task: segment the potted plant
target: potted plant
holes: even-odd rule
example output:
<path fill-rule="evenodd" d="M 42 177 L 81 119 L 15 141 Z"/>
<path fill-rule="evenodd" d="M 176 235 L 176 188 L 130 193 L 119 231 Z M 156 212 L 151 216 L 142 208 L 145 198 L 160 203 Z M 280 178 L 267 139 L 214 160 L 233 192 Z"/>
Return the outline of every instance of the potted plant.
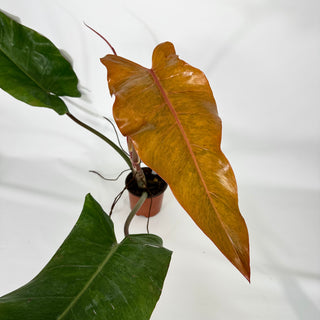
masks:
<path fill-rule="evenodd" d="M 50 41 L 36 32 L 18 23 L 0 11 L 0 87 L 16 98 L 31 105 L 53 109 L 60 115 L 65 115 L 109 144 L 124 160 L 132 172 L 127 179 L 126 188 L 130 188 L 133 183 L 138 190 L 138 199 L 132 203 L 132 209 L 125 224 L 125 239 L 120 243 L 116 242 L 111 219 L 91 195 L 87 195 L 82 212 L 76 225 L 55 255 L 37 277 L 21 288 L 0 298 L 0 314 L 3 319 L 148 319 L 160 295 L 172 252 L 163 248 L 161 238 L 150 234 L 129 235 L 129 223 L 147 198 L 157 194 L 152 183 L 161 185 L 164 190 L 167 182 L 178 201 L 199 227 L 242 274 L 250 281 L 249 244 L 247 228 L 238 208 L 237 188 L 232 168 L 220 148 L 221 136 L 221 123 L 211 89 L 204 73 L 179 59 L 171 42 L 160 43 L 154 50 L 152 58 L 152 68 L 148 69 L 117 55 L 112 46 L 113 54 L 106 55 L 101 61 L 107 67 L 107 79 L 110 93 L 115 96 L 113 115 L 120 132 L 127 138 L 129 155 L 111 140 L 73 115 L 61 97 L 65 96 L 78 97 L 80 93 L 77 87 L 78 80 L 70 64 Z M 146 206 L 146 216 L 152 216 L 151 207 L 153 200 Z M 140 168 L 141 160 L 151 169 Z"/>

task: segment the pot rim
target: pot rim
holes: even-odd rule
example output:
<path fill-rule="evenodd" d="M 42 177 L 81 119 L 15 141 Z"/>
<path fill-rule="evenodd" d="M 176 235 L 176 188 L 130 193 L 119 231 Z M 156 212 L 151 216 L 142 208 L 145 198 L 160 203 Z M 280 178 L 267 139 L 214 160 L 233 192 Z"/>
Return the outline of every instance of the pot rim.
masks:
<path fill-rule="evenodd" d="M 134 193 L 130 187 L 134 181 L 133 178 L 133 172 L 131 171 L 127 176 L 125 180 L 125 184 L 128 191 L 129 192 L 133 195 L 139 198 L 144 190 L 141 191 L 141 194 Z M 147 198 L 154 198 L 164 193 L 168 186 L 168 185 L 158 174 L 154 174 L 163 184 L 162 188 L 156 193 L 155 194 L 151 193 L 147 190 L 148 196 Z M 144 167 L 141 169 L 145 172 L 144 173 L 152 174 L 152 169 L 148 167 Z"/>

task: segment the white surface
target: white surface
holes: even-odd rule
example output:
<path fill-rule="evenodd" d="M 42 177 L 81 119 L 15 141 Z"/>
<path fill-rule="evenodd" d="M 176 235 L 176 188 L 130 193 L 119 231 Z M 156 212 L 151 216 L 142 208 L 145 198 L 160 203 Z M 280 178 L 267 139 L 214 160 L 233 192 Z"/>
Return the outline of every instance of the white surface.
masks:
<path fill-rule="evenodd" d="M 319 253 L 320 161 L 319 95 L 320 81 L 320 1 L 300 0 L 257 1 L 249 0 L 167 1 L 43 1 L 1 0 L 1 9 L 21 18 L 22 23 L 42 33 L 71 56 L 87 100 L 77 100 L 78 105 L 110 117 L 112 102 L 107 89 L 106 72 L 98 59 L 110 52 L 107 45 L 82 25 L 83 20 L 106 36 L 120 55 L 149 67 L 153 48 L 157 43 L 168 40 L 173 42 L 180 57 L 205 72 L 212 86 L 223 123 L 223 150 L 230 161 L 237 177 L 241 211 L 247 222 L 251 241 L 252 281 L 250 285 L 199 230 L 174 199 L 170 192 L 166 193 L 163 211 L 150 221 L 150 231 L 161 236 L 165 246 L 174 252 L 162 295 L 151 319 L 220 320 L 238 319 L 253 320 L 315 320 L 320 318 L 320 257 Z M 111 178 L 127 165 L 103 142 L 66 118 L 57 116 L 53 111 L 27 106 L 1 91 L 0 98 L 0 295 L 10 292 L 33 278 L 50 259 L 69 232 L 80 214 L 85 194 L 90 193 L 108 210 L 115 196 L 122 189 L 123 179 L 116 182 L 105 182 L 87 171 L 93 168 Z M 81 111 L 69 103 L 69 107 L 80 117 L 108 135 L 114 135 L 106 122 Z M 116 209 L 114 215 L 118 239 L 122 239 L 122 225 L 127 214 L 127 196 L 123 196 Z M 146 219 L 136 218 L 131 231 L 145 232 Z"/>

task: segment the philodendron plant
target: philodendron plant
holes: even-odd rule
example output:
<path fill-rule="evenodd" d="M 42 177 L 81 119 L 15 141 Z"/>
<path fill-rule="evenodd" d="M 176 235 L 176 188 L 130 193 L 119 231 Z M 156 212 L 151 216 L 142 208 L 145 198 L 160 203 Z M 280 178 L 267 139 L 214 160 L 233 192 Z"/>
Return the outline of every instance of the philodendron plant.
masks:
<path fill-rule="evenodd" d="M 177 57 L 172 42 L 160 43 L 154 50 L 152 58 L 152 68 L 148 69 L 119 56 L 111 46 L 113 52 L 100 59 L 107 69 L 107 76 L 110 93 L 115 96 L 113 115 L 120 132 L 127 138 L 130 156 L 109 139 L 71 114 L 62 96 L 79 97 L 78 80 L 70 64 L 50 41 L 38 33 L 20 24 L 0 11 L 0 87 L 16 98 L 32 106 L 51 108 L 59 114 L 67 116 L 105 141 L 119 153 L 133 172 L 133 176 L 142 190 L 142 197 L 129 215 L 130 221 L 148 195 L 148 184 L 140 167 L 140 159 L 168 183 L 175 197 L 199 227 L 242 274 L 250 281 L 249 248 L 248 234 L 245 222 L 239 211 L 236 181 L 230 164 L 220 149 L 221 135 L 221 123 L 211 89 L 205 75 L 200 71 Z M 74 228 L 50 261 L 36 277 L 23 287 L 0 298 L 0 318 L 4 320 L 95 319 L 149 319 L 159 297 L 170 261 L 171 251 L 162 247 L 162 240 L 157 236 L 150 234 L 127 234 L 122 242 L 117 243 L 113 230 L 113 222 L 89 193 L 85 200 L 83 210 Z"/>

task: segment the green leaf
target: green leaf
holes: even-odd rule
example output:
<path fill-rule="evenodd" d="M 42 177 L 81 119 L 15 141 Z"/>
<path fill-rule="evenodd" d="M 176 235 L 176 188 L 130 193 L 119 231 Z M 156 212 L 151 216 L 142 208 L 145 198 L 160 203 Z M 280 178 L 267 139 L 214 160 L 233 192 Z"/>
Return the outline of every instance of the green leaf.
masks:
<path fill-rule="evenodd" d="M 162 241 L 159 237 L 149 234 L 129 235 L 119 245 L 116 241 L 112 222 L 92 196 L 87 195 L 82 213 L 71 233 L 45 268 L 31 281 L 19 289 L 0 298 L 0 319 L 5 320 L 69 320 L 73 319 L 82 320 L 140 320 L 149 319 L 157 301 L 160 295 L 169 264 L 172 252 L 162 247 Z"/>
<path fill-rule="evenodd" d="M 77 88 L 78 80 L 76 75 L 72 68 L 71 64 L 66 60 L 52 42 L 35 31 L 20 24 L 10 18 L 0 11 L 0 87 L 7 92 L 16 98 L 33 106 L 47 107 L 53 109 L 59 114 L 64 114 L 68 112 L 67 106 L 59 96 L 64 96 L 79 97 L 81 94 Z"/>

